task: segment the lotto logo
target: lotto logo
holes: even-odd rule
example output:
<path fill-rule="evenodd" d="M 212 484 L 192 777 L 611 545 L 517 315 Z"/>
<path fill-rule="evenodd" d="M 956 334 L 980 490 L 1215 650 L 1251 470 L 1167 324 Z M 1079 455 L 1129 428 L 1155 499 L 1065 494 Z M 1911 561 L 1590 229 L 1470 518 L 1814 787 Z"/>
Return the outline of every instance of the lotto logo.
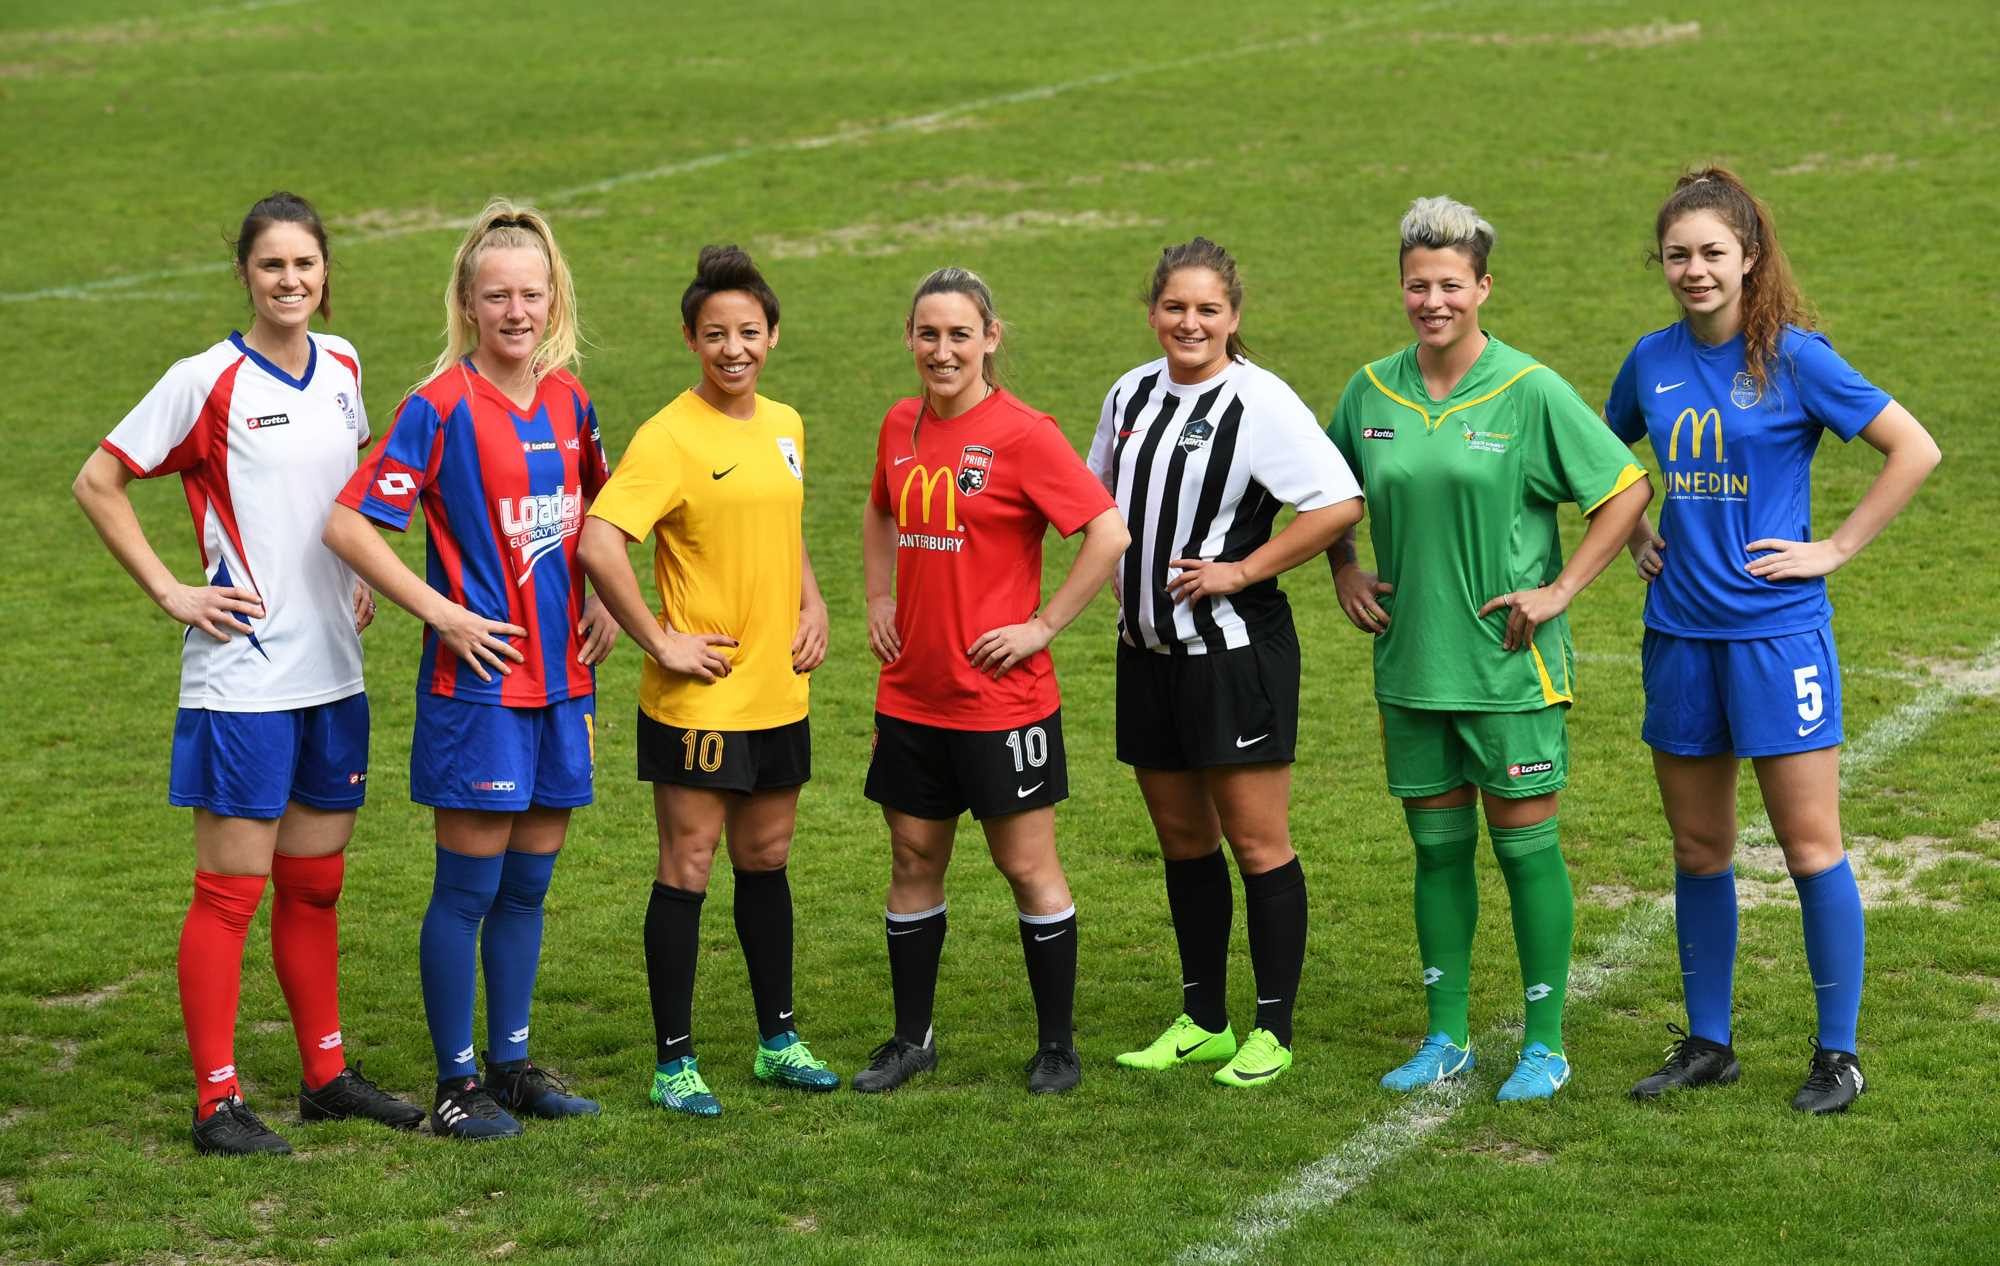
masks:
<path fill-rule="evenodd" d="M 365 782 L 367 777 L 366 771 L 349 773 L 348 780 L 350 785 L 359 785 Z"/>
<path fill-rule="evenodd" d="M 1537 983 L 1525 990 L 1525 998 L 1529 1003 L 1542 1001 L 1551 995 L 1553 991 L 1552 987 L 1545 983 Z"/>
<path fill-rule="evenodd" d="M 288 425 L 289 421 L 288 414 L 280 413 L 269 415 L 245 418 L 247 429 L 256 430 Z"/>
<path fill-rule="evenodd" d="M 1391 427 L 1364 427 L 1361 434 L 1364 440 L 1393 440 L 1395 436 L 1395 429 Z"/>
<path fill-rule="evenodd" d="M 318 1039 L 318 1049 L 329 1051 L 339 1048 L 342 1044 L 342 1033 L 338 1029 Z"/>
<path fill-rule="evenodd" d="M 1434 967 L 1426 967 L 1422 974 L 1422 982 L 1427 987 L 1436 985 L 1442 978 L 1442 970 Z"/>
<path fill-rule="evenodd" d="M 376 488 L 381 495 L 388 498 L 400 498 L 409 496 L 416 488 L 415 480 L 408 474 L 401 472 L 392 472 L 377 479 Z"/>
<path fill-rule="evenodd" d="M 232 1080 L 236 1074 L 236 1069 L 232 1063 L 213 1070 L 206 1075 L 209 1083 L 219 1085 Z"/>
<path fill-rule="evenodd" d="M 1508 768 L 1509 778 L 1515 778 L 1530 775 L 1550 772 L 1553 768 L 1553 762 L 1549 760 L 1512 764 Z"/>
<path fill-rule="evenodd" d="M 517 782 L 510 780 L 479 780 L 471 783 L 472 789 L 476 791 L 497 792 L 512 792 L 517 790 Z"/>

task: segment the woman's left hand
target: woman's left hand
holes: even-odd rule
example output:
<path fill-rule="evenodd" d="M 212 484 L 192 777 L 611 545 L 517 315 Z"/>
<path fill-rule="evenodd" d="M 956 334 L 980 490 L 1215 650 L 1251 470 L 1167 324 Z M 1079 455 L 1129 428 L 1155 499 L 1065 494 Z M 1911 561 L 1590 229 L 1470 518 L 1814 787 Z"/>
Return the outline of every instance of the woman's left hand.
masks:
<path fill-rule="evenodd" d="M 1194 559 L 1176 559 L 1170 561 L 1169 567 L 1182 569 L 1166 586 L 1170 597 L 1177 602 L 1190 602 L 1203 598 L 1211 598 L 1237 592 L 1244 588 L 1247 582 L 1240 563 Z"/>
<path fill-rule="evenodd" d="M 618 625 L 596 595 L 591 593 L 586 599 L 577 631 L 585 639 L 578 656 L 578 662 L 586 666 L 595 666 L 608 658 L 619 634 Z"/>
<path fill-rule="evenodd" d="M 353 594 L 353 616 L 357 635 L 369 627 L 376 615 L 376 604 L 372 590 L 365 582 L 357 579 Z"/>
<path fill-rule="evenodd" d="M 1766 538 L 1747 543 L 1746 550 L 1752 554 L 1771 551 L 1747 563 L 1746 570 L 1751 574 L 1768 581 L 1811 579 L 1831 574 L 1848 560 L 1831 540 L 1803 542 Z"/>
<path fill-rule="evenodd" d="M 796 634 L 791 649 L 793 671 L 797 674 L 809 673 L 822 664 L 825 658 L 829 640 L 829 620 L 827 608 L 823 601 L 815 601 L 802 606 Z"/>
<path fill-rule="evenodd" d="M 996 680 L 1013 667 L 1047 647 L 1055 633 L 1038 614 L 1021 623 L 991 629 L 980 636 L 968 650 L 968 657 L 976 670 L 987 673 Z"/>
<path fill-rule="evenodd" d="M 1511 592 L 1491 599 L 1480 608 L 1477 614 L 1480 619 L 1503 607 L 1510 609 L 1503 646 L 1508 652 L 1529 647 L 1539 625 L 1560 616 L 1567 608 L 1568 600 L 1551 585 L 1538 588 Z"/>

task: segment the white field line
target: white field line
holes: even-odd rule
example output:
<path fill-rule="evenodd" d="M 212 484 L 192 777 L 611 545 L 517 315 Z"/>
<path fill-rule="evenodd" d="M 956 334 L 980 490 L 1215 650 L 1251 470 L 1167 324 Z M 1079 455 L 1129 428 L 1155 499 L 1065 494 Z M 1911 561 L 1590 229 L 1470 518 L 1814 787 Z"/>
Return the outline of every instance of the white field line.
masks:
<path fill-rule="evenodd" d="M 1181 1252 L 1182 1263 L 1234 1263 L 1246 1261 L 1301 1218 L 1332 1206 L 1371 1178 L 1382 1166 L 1405 1155 L 1452 1118 L 1485 1079 L 1474 1078 L 1461 1085 L 1418 1093 L 1297 1173 L 1280 1189 L 1258 1198 L 1216 1238 Z M 1876 722 L 1843 751 L 1843 789 L 1919 739 L 1945 710 L 1974 695 L 2000 693 L 2000 637 L 1969 666 L 1932 680 L 1907 702 Z M 1597 952 L 1572 967 L 1568 997 L 1573 1000 L 1587 1000 L 1629 971 L 1672 925 L 1670 902 L 1658 899 L 1633 902 L 1621 926 Z M 1497 1050 L 1509 1034 L 1497 1029 L 1476 1039 L 1487 1050 Z M 1745 837 L 1760 830 L 1768 837 L 1768 821 L 1761 817 L 1746 826 Z"/>
<path fill-rule="evenodd" d="M 761 156 L 820 151 L 874 139 L 925 131 L 962 116 L 1001 107 L 1046 100 L 1115 83 L 1213 63 L 1316 45 L 1329 37 L 1381 21 L 1449 7 L 1457 0 L 1435 0 L 1382 14 L 1352 18 L 1331 31 L 1315 31 L 1281 39 L 1257 42 L 1170 60 L 1121 68 L 1075 79 L 976 98 L 923 113 L 899 117 L 875 124 L 850 126 L 830 133 L 747 145 L 612 175 L 595 181 L 552 191 L 527 201 L 546 207 L 559 206 L 636 184 L 666 179 Z M 89 299 L 103 291 L 226 271 L 227 262 L 203 262 L 30 291 L 0 293 L 0 304 Z M 441 231 L 463 231 L 470 218 L 423 218 L 375 230 L 341 235 L 342 246 Z M 292 0 L 263 0 L 267 3 L 288 3 Z"/>

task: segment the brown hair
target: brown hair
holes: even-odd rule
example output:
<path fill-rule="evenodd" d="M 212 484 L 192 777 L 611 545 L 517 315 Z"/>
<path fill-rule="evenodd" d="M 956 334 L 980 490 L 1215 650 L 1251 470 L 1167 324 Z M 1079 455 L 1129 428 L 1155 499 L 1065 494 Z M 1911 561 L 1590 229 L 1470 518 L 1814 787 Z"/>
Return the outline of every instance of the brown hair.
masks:
<path fill-rule="evenodd" d="M 245 216 L 233 243 L 238 276 L 245 277 L 256 238 L 277 223 L 295 223 L 304 226 L 315 238 L 321 254 L 323 271 L 321 298 L 316 310 L 324 318 L 331 318 L 330 281 L 331 262 L 326 231 L 319 215 L 311 203 L 301 196 L 285 191 L 275 191 L 255 203 Z"/>
<path fill-rule="evenodd" d="M 537 382 L 553 369 L 573 367 L 580 358 L 581 334 L 571 273 L 546 219 L 535 209 L 495 197 L 481 211 L 458 246 L 445 296 L 445 347 L 423 381 L 428 382 L 449 369 L 478 346 L 478 325 L 471 313 L 472 289 L 481 255 L 488 249 L 527 248 L 539 251 L 548 267 L 550 288 L 548 317 L 541 342 L 533 353 L 532 368 Z"/>
<path fill-rule="evenodd" d="M 1244 291 L 1235 259 L 1225 248 L 1205 237 L 1198 236 L 1187 242 L 1163 248 L 1152 275 L 1146 298 L 1148 310 L 1157 304 L 1167 284 L 1174 274 L 1185 269 L 1204 268 L 1214 272 L 1221 281 L 1232 309 L 1240 313 L 1243 305 Z M 1239 332 L 1231 332 L 1226 343 L 1226 354 L 1232 358 L 1250 359 L 1250 355 Z"/>
<path fill-rule="evenodd" d="M 1769 385 L 1769 367 L 1777 356 L 1787 324 L 1813 330 L 1817 318 L 1800 292 L 1776 232 L 1768 206 L 1753 195 L 1733 172 L 1717 165 L 1683 173 L 1656 216 L 1654 262 L 1662 262 L 1660 245 L 1668 228 L 1690 214 L 1707 210 L 1717 215 L 1737 238 L 1748 263 L 1754 260 L 1742 282 L 1741 322 L 1745 343 L 1746 367 L 1761 391 Z"/>
<path fill-rule="evenodd" d="M 698 320 L 702 305 L 715 294 L 736 291 L 747 293 L 760 304 L 769 327 L 776 328 L 779 323 L 779 300 L 748 254 L 735 244 L 725 246 L 709 245 L 702 248 L 698 256 L 696 276 L 683 293 L 680 306 L 684 326 L 692 332 Z"/>
<path fill-rule="evenodd" d="M 924 297 L 940 294 L 959 294 L 970 298 L 979 312 L 982 324 L 982 333 L 995 326 L 1005 327 L 998 314 L 990 288 L 978 274 L 961 267 L 946 266 L 933 271 L 920 282 L 912 298 L 909 315 L 906 319 L 906 330 L 913 328 L 914 314 L 917 305 Z M 989 388 L 997 389 L 1003 386 L 1002 375 L 997 364 L 998 347 L 982 359 L 982 377 Z"/>

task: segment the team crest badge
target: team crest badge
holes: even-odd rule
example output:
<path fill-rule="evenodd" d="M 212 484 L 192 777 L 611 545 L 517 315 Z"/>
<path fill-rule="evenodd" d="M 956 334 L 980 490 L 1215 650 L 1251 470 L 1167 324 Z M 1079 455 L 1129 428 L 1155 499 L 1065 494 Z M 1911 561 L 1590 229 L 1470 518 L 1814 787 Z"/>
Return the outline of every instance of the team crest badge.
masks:
<path fill-rule="evenodd" d="M 346 429 L 353 431 L 358 429 L 358 416 L 353 402 L 345 392 L 336 393 L 335 400 L 344 417 Z"/>
<path fill-rule="evenodd" d="M 1758 404 L 1761 399 L 1761 389 L 1753 375 L 1746 371 L 1734 375 L 1730 399 L 1738 409 L 1747 410 Z"/>
<path fill-rule="evenodd" d="M 1214 434 L 1214 425 L 1206 416 L 1189 420 L 1183 425 L 1178 442 L 1179 447 L 1185 452 L 1192 453 L 1207 446 Z"/>
<path fill-rule="evenodd" d="M 994 458 L 993 450 L 987 447 L 975 445 L 968 445 L 963 448 L 956 481 L 957 490 L 961 495 L 970 496 L 976 495 L 985 488 L 989 479 Z"/>
<path fill-rule="evenodd" d="M 803 475 L 797 447 L 793 439 L 788 436 L 776 437 L 776 443 L 790 471 L 796 479 L 802 480 Z"/>

